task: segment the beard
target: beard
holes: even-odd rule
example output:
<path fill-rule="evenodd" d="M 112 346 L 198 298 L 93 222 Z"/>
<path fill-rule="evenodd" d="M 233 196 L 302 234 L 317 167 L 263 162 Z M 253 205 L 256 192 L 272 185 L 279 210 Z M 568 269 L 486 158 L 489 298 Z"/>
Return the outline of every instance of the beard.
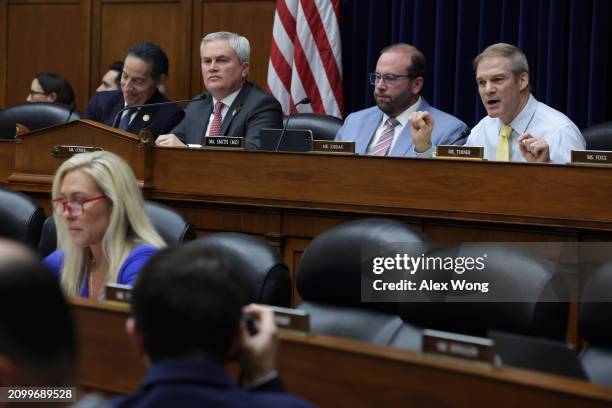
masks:
<path fill-rule="evenodd" d="M 418 95 L 414 96 L 407 93 L 398 95 L 394 97 L 387 95 L 383 97 L 379 95 L 375 92 L 374 95 L 376 103 L 380 110 L 384 113 L 389 116 L 394 117 L 398 115 L 411 106 L 418 99 Z"/>

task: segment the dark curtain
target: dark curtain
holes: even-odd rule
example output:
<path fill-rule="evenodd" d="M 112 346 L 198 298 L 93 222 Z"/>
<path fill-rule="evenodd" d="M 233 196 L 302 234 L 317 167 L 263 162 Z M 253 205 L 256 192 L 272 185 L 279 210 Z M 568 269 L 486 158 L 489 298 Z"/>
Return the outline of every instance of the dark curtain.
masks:
<path fill-rule="evenodd" d="M 607 78 L 611 67 L 611 30 L 607 27 L 612 19 L 612 1 L 608 0 L 342 0 L 341 25 L 346 114 L 374 105 L 372 87 L 367 81 L 367 73 L 374 71 L 380 49 L 391 43 L 406 42 L 418 47 L 426 55 L 428 67 L 423 96 L 433 105 L 460 118 L 471 127 L 485 115 L 476 87 L 472 65 L 473 58 L 487 46 L 501 41 L 516 45 L 524 51 L 530 64 L 530 81 L 533 94 L 539 100 L 568 115 L 579 128 L 612 119 L 612 81 Z"/>

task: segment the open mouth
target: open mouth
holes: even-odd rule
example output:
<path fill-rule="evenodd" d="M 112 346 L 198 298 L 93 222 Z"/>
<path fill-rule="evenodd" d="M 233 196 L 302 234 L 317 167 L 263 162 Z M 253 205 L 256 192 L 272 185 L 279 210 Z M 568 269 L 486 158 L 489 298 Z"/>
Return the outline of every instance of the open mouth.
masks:
<path fill-rule="evenodd" d="M 500 100 L 498 99 L 490 99 L 486 102 L 486 106 L 489 108 L 494 108 L 500 105 Z"/>

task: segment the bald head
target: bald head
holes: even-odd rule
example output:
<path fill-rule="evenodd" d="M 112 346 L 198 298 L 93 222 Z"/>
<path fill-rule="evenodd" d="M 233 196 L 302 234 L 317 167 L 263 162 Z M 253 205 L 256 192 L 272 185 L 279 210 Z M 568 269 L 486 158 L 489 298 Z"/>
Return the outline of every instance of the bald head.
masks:
<path fill-rule="evenodd" d="M 0 262 L 8 262 L 18 260 L 31 261 L 35 262 L 40 260 L 37 254 L 30 248 L 22 243 L 4 238 L 0 238 Z"/>
<path fill-rule="evenodd" d="M 406 74 L 414 78 L 419 77 L 424 77 L 426 72 L 426 61 L 422 52 L 412 45 L 404 43 L 396 43 L 383 48 L 380 53 L 381 55 L 387 53 L 394 53 L 404 60 L 406 65 Z"/>

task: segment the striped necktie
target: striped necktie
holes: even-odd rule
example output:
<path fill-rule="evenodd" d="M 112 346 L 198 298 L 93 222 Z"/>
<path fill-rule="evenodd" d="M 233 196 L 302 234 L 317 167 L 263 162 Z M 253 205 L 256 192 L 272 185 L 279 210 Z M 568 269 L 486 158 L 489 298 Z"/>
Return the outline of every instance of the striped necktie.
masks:
<path fill-rule="evenodd" d="M 510 161 L 509 146 L 509 142 L 512 132 L 512 127 L 509 125 L 503 125 L 500 130 L 500 136 L 496 152 L 496 161 Z"/>
<path fill-rule="evenodd" d="M 401 123 L 397 119 L 393 117 L 389 117 L 385 123 L 385 127 L 382 134 L 379 139 L 377 143 L 371 146 L 368 150 L 367 154 L 377 156 L 386 156 L 389 151 L 393 141 L 395 132 L 395 127 Z"/>
<path fill-rule="evenodd" d="M 217 101 L 214 107 L 214 115 L 209 134 L 209 136 L 220 136 L 222 124 L 222 110 L 224 106 L 224 103 L 220 101 Z"/>

